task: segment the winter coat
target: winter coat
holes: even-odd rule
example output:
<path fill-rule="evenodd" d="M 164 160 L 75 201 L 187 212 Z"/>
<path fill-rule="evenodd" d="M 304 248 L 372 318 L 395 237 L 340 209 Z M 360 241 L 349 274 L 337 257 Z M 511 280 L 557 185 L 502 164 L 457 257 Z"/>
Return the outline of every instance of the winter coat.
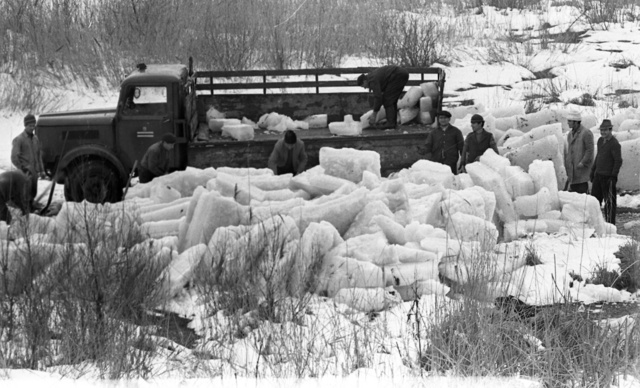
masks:
<path fill-rule="evenodd" d="M 484 153 L 484 152 L 490 148 L 494 150 L 497 155 L 499 153 L 493 134 L 483 129 L 479 140 L 474 131 L 468 134 L 464 142 L 464 146 L 462 154 L 462 160 L 461 164 L 464 165 L 477 161 Z"/>
<path fill-rule="evenodd" d="M 288 151 L 289 151 L 285 144 L 284 139 L 280 139 L 276 143 L 268 161 L 268 165 L 277 175 L 277 167 L 283 167 L 287 161 Z M 303 140 L 297 139 L 296 143 L 293 148 L 292 158 L 293 168 L 296 174 L 298 174 L 304 171 L 308 160 Z"/>
<path fill-rule="evenodd" d="M 567 135 L 567 146 L 564 163 L 568 178 L 567 182 L 570 184 L 578 184 L 588 182 L 590 173 L 594 160 L 594 136 L 592 132 L 581 125 L 577 130 L 571 130 Z M 582 163 L 582 167 L 577 166 Z"/>
<path fill-rule="evenodd" d="M 146 170 L 155 177 L 164 175 L 168 172 L 173 151 L 170 151 L 163 147 L 162 140 L 151 145 L 147 150 L 142 159 L 140 164 L 141 168 Z"/>
<path fill-rule="evenodd" d="M 408 71 L 401 67 L 394 65 L 388 65 L 376 69 L 368 73 L 366 77 L 370 88 L 374 96 L 374 103 L 373 110 L 377 112 L 384 104 L 385 108 L 390 106 L 395 107 L 404 87 L 408 81 L 409 75 Z"/>
<path fill-rule="evenodd" d="M 464 144 L 462 133 L 457 127 L 449 125 L 445 132 L 439 127 L 432 129 L 427 136 L 426 145 L 426 159 L 432 161 L 455 167 Z"/>
<path fill-rule="evenodd" d="M 591 169 L 591 179 L 593 180 L 595 174 L 603 176 L 612 177 L 616 179 L 618 175 L 623 162 L 621 155 L 621 146 L 617 139 L 613 136 L 610 140 L 606 141 L 602 137 L 598 139 L 597 146 L 597 154 L 592 168 Z"/>
<path fill-rule="evenodd" d="M 21 134 L 14 138 L 12 144 L 11 161 L 18 169 L 33 176 L 37 176 L 39 173 L 44 172 L 44 168 L 42 160 L 41 146 L 39 140 L 35 134 L 29 135 L 25 130 Z"/>
<path fill-rule="evenodd" d="M 30 181 L 26 175 L 20 171 L 14 170 L 1 173 L 0 176 L 0 221 L 11 222 L 11 216 L 7 207 L 9 203 L 21 210 L 23 214 L 28 213 L 30 204 Z"/>

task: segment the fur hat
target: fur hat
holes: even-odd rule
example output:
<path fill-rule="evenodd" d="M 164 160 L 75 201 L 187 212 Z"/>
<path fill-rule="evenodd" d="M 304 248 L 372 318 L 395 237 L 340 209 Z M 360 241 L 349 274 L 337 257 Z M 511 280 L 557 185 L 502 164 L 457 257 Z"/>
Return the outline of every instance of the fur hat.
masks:
<path fill-rule="evenodd" d="M 30 114 L 29 114 L 24 117 L 24 125 L 26 126 L 30 124 L 34 124 L 36 123 L 36 119 L 34 115 Z"/>
<path fill-rule="evenodd" d="M 610 130 L 614 127 L 609 119 L 604 119 L 599 127 L 600 130 Z"/>
<path fill-rule="evenodd" d="M 169 133 L 166 133 L 166 134 L 162 136 L 162 141 L 168 144 L 175 144 L 176 142 L 176 138 L 173 134 Z"/>
<path fill-rule="evenodd" d="M 566 117 L 568 121 L 574 121 L 581 122 L 581 113 L 578 111 L 570 111 L 567 115 Z"/>
<path fill-rule="evenodd" d="M 448 111 L 444 110 L 437 113 L 439 114 L 436 116 L 440 117 L 442 116 L 450 118 L 452 117 L 451 113 Z"/>
<path fill-rule="evenodd" d="M 484 119 L 481 115 L 477 114 L 472 115 L 470 122 L 479 122 L 484 123 Z"/>

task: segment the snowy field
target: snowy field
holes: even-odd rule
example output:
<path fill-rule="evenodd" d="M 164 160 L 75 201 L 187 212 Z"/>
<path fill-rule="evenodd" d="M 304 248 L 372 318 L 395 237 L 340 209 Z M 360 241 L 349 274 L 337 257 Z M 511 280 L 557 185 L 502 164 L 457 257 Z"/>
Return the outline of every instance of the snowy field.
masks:
<path fill-rule="evenodd" d="M 182 386 L 297 387 L 394 385 L 460 387 L 542 387 L 541 383 L 523 378 L 488 378 L 420 377 L 406 365 L 409 356 L 393 350 L 378 353 L 367 367 L 344 367 L 354 361 L 338 351 L 317 361 L 325 375 L 300 379 L 282 379 L 292 373 L 291 366 L 283 364 L 278 371 L 264 365 L 256 346 L 277 324 L 265 322 L 241 340 L 230 343 L 226 349 L 213 349 L 210 340 L 228 324 L 225 316 L 208 316 L 195 290 L 183 288 L 194 275 L 190 255 L 217 240 L 247 242 L 238 237 L 251 231 L 228 228 L 231 210 L 256 205 L 256 190 L 246 193 L 243 204 L 211 194 L 241 179 L 231 171 L 189 171 L 173 174 L 161 182 L 170 182 L 178 189 L 164 190 L 160 186 L 133 186 L 125 209 L 148 222 L 147 228 L 159 237 L 176 237 L 164 246 L 173 247 L 165 309 L 192 319 L 190 327 L 202 337 L 193 350 L 174 343 L 166 354 L 153 361 L 154 378 L 115 382 L 95 380 L 91 366 L 51 367 L 44 371 L 0 370 L 3 388 L 47 385 L 52 387 L 117 386 L 164 387 Z M 469 133 L 468 114 L 478 112 L 486 117 L 487 129 L 503 137 L 511 116 L 500 116 L 506 111 L 523 112 L 529 103 L 546 112 L 580 111 L 587 125 L 598 137 L 597 125 L 607 117 L 617 126 L 614 135 L 632 142 L 640 128 L 640 113 L 637 109 L 640 89 L 640 34 L 637 22 L 608 26 L 607 30 L 577 21 L 579 11 L 571 6 L 553 7 L 543 14 L 515 11 L 498 11 L 486 6 L 483 15 L 469 16 L 465 22 L 473 23 L 486 39 L 507 26 L 520 33 L 538 28 L 544 20 L 552 25 L 550 33 L 563 32 L 570 24 L 574 30 L 587 30 L 579 43 L 526 51 L 506 51 L 504 63 L 487 63 L 487 48 L 477 44 L 456 47 L 452 55 L 458 60 L 445 68 L 447 77 L 445 101 L 457 115 L 456 126 Z M 493 243 L 497 257 L 517 257 L 533 246 L 540 263 L 499 270 L 511 276 L 489 277 L 486 281 L 495 282 L 494 296 L 515 295 L 530 305 L 545 305 L 567 298 L 589 304 L 601 301 L 636 302 L 639 295 L 571 280 L 572 273 L 588 279 L 597 268 L 620 269 L 614 253 L 629 240 L 591 214 L 578 228 L 559 227 L 552 233 L 535 233 L 536 226 L 524 236 L 512 235 L 512 241 Z M 289 197 L 286 207 L 271 201 L 269 210 L 280 208 L 285 215 L 274 228 L 289 228 L 283 244 L 303 244 L 308 231 L 313 240 L 338 250 L 347 232 L 357 237 L 370 232 L 347 215 L 357 202 L 384 203 L 382 208 L 372 204 L 368 221 L 391 209 L 390 221 L 381 221 L 370 239 L 353 240 L 359 254 L 380 267 L 402 265 L 382 254 L 391 245 L 399 257 L 406 250 L 434 253 L 421 242 L 447 232 L 410 218 L 397 203 L 389 183 L 374 174 L 348 186 L 336 186 L 315 202 L 342 201 L 340 215 L 331 214 L 331 228 L 310 216 L 302 228 L 297 217 L 283 210 L 311 198 Z M 309 302 L 306 334 L 291 338 L 291 347 L 316 346 L 316 335 L 357 338 L 356 327 L 365 327 L 375 346 L 392 350 L 408 340 L 410 329 L 406 317 L 412 313 L 413 304 L 383 292 L 363 302 L 349 295 L 344 284 L 332 285 L 326 287 L 331 298 L 315 296 Z M 67 89 L 52 91 L 57 97 L 60 111 L 116 106 L 118 90 L 104 90 L 96 94 L 70 84 Z M 21 132 L 24 112 L 0 112 L 0 170 L 10 170 L 11 140 Z M 423 289 L 420 308 L 426 317 L 435 312 L 454 293 L 431 273 L 431 279 L 419 279 Z M 189 370 L 189 366 L 204 363 L 196 354 L 208 353 L 225 356 L 208 361 L 208 367 L 224 376 L 214 381 Z M 639 158 L 626 158 L 625 185 L 640 185 Z M 179 219 L 168 213 L 151 215 L 151 205 L 165 203 L 164 208 L 190 212 L 189 222 L 179 225 Z M 337 185 L 336 180 L 311 174 L 297 182 L 301 187 Z M 418 192 L 427 197 L 435 194 L 411 181 L 418 171 L 404 173 L 414 186 L 414 209 L 427 209 L 429 205 L 418 201 Z M 637 189 L 618 197 L 618 207 L 640 208 L 640 195 Z M 205 209 L 217 209 L 225 208 L 218 228 L 204 221 Z M 443 261 L 441 266 L 424 270 L 458 277 L 458 269 Z M 630 376 L 618 379 L 619 387 L 640 387 L 640 381 Z M 343 67 L 373 65 L 359 58 L 349 58 Z M 467 182 L 452 179 L 449 188 L 468 189 Z M 366 310 L 379 310 L 376 323 L 370 324 Z M 57 185 L 54 202 L 64 202 L 61 185 Z M 556 77 L 537 80 L 535 73 L 543 71 Z M 50 182 L 39 181 L 39 192 L 45 193 Z M 271 177 L 271 187 L 282 188 L 277 177 Z M 367 279 L 358 287 L 375 289 Z M 566 122 L 548 130 L 560 129 L 566 134 Z M 209 191 L 193 189 L 200 181 Z M 540 97 L 546 94 L 553 94 L 553 103 Z M 363 267 L 362 274 L 380 270 Z M 504 212 L 504 202 L 492 205 Z M 486 163 L 499 163 L 497 156 Z M 582 104 L 587 95 L 592 103 Z M 489 209 L 486 201 L 480 209 Z M 62 204 L 67 211 L 73 206 Z M 483 220 L 490 224 L 493 217 Z"/>

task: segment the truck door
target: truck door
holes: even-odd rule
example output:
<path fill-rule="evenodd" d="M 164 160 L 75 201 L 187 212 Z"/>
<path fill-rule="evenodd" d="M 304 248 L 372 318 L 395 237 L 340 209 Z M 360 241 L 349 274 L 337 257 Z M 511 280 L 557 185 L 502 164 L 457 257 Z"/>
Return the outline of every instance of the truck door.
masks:
<path fill-rule="evenodd" d="M 135 160 L 140 162 L 148 147 L 159 141 L 165 133 L 174 133 L 174 115 L 170 98 L 170 85 L 159 85 L 155 86 L 145 85 L 128 85 L 125 91 L 125 98 L 119 109 L 118 143 L 121 149 L 122 158 L 127 160 L 127 165 L 132 166 Z M 176 164 L 173 160 L 171 165 Z"/>

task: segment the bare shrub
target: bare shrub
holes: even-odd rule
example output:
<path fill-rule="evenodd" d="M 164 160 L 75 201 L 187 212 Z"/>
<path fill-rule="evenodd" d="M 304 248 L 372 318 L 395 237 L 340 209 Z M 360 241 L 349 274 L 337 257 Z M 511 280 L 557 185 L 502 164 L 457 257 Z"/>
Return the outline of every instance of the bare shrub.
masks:
<path fill-rule="evenodd" d="M 511 8 L 514 9 L 540 9 L 543 2 L 540 0 L 480 0 L 484 5 L 491 6 L 501 9 Z"/>
<path fill-rule="evenodd" d="M 99 367 L 101 375 L 112 378 L 147 374 L 152 353 L 136 350 L 137 345 L 145 335 L 145 330 L 138 329 L 132 324 L 144 324 L 147 310 L 156 306 L 158 302 L 156 280 L 161 270 L 142 250 L 134 251 L 127 249 L 140 240 L 140 235 L 131 218 L 122 217 L 117 210 L 88 205 L 81 209 L 67 224 L 68 235 L 47 234 L 45 238 L 34 238 L 28 222 L 16 242 L 5 252 L 10 252 L 10 262 L 5 261 L 9 255 L 2 255 L 3 270 L 0 274 L 0 304 L 4 318 L 0 322 L 0 336 L 22 345 L 2 349 L 2 364 L 35 368 L 40 368 L 60 364 L 76 364 L 83 361 L 92 361 Z"/>
<path fill-rule="evenodd" d="M 442 41 L 441 32 L 446 28 L 435 18 L 431 18 L 424 15 L 388 11 L 382 14 L 382 18 L 373 23 L 373 36 L 369 48 L 369 53 L 372 57 L 381 58 L 387 62 L 412 67 L 425 67 L 437 63 L 448 63 L 445 48 Z"/>
<path fill-rule="evenodd" d="M 625 0 L 606 0 L 602 1 L 588 0 L 584 0 L 582 7 L 582 13 L 592 28 L 596 25 L 601 25 L 608 30 L 611 24 L 617 23 L 625 21 L 625 13 L 630 7 L 630 3 Z"/>

